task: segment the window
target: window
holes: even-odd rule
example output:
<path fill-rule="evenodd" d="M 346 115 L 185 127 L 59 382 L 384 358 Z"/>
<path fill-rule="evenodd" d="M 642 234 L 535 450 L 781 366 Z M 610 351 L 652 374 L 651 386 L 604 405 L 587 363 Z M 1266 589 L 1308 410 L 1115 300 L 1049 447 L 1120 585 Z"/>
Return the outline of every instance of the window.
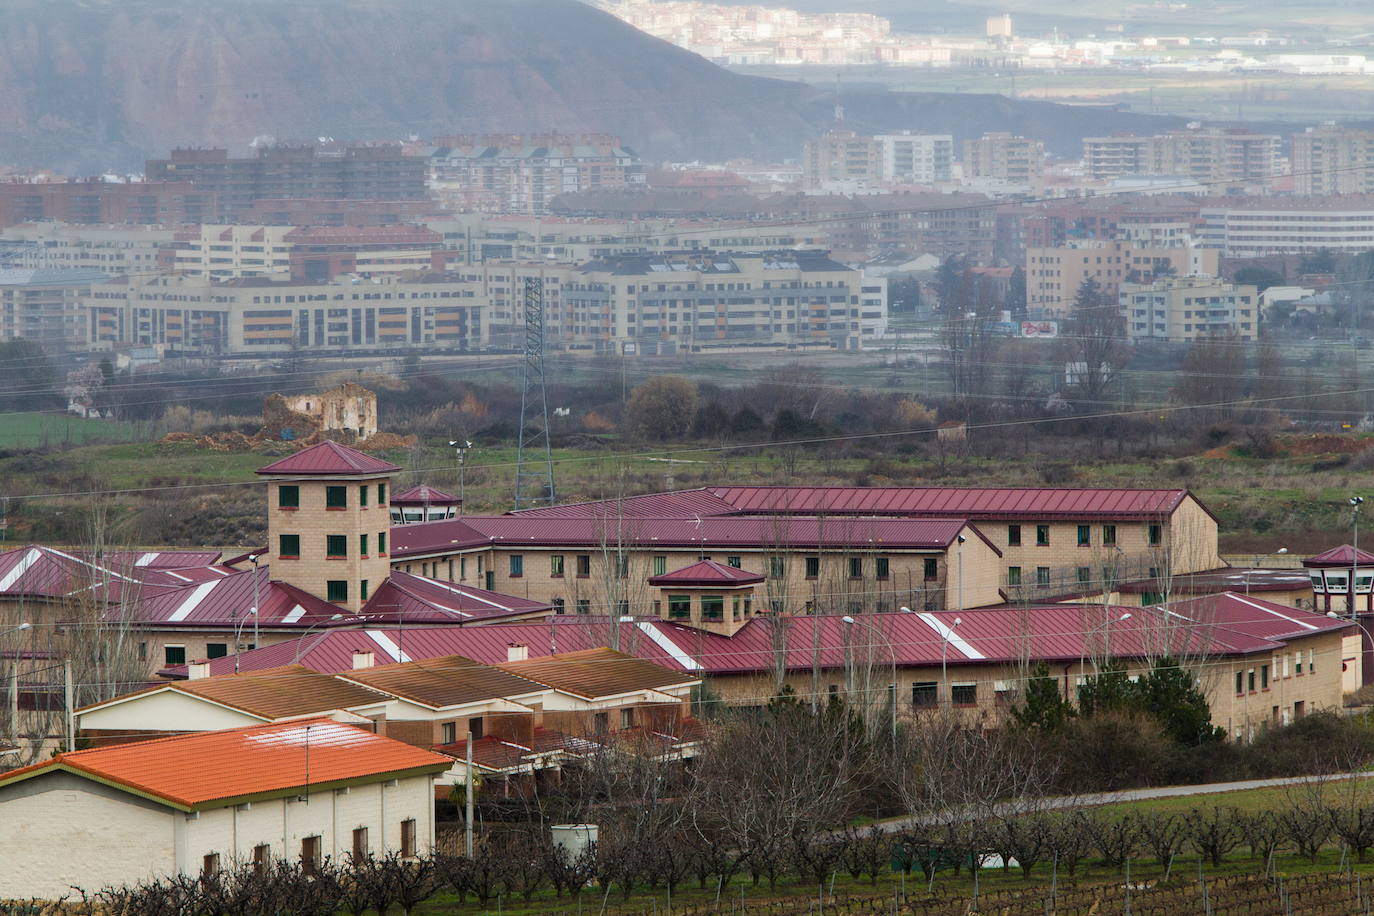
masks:
<path fill-rule="evenodd" d="M 278 485 L 278 506 L 281 508 L 299 508 L 299 485 Z"/>
<path fill-rule="evenodd" d="M 552 598 L 552 605 L 555 615 L 561 615 L 565 614 L 565 599 L 561 597 Z"/>
<path fill-rule="evenodd" d="M 1050 585 L 1050 569 L 1047 567 L 1037 567 L 1036 572 L 1036 582 L 1037 586 L 1044 587 Z"/>
<path fill-rule="evenodd" d="M 780 556 L 773 556 L 769 558 L 769 576 L 776 579 L 785 577 L 785 559 Z"/>
<path fill-rule="evenodd" d="M 369 554 L 369 535 L 364 533 L 359 535 L 359 552 L 360 556 L 366 558 Z"/>
<path fill-rule="evenodd" d="M 348 582 L 345 580 L 328 580 L 326 584 L 326 597 L 329 602 L 344 602 L 348 601 Z"/>
<path fill-rule="evenodd" d="M 369 594 L 369 580 L 365 579 L 360 580 L 360 601 L 365 602 L 367 601 Z"/>
<path fill-rule="evenodd" d="M 417 824 L 414 818 L 402 820 L 400 827 L 400 853 L 403 858 L 414 858 L 417 853 L 416 839 L 417 835 Z"/>
<path fill-rule="evenodd" d="M 1021 525 L 1008 525 L 1007 532 L 1007 542 L 1008 546 L 1021 546 L 1022 542 L 1021 535 Z"/>
<path fill-rule="evenodd" d="M 299 558 L 300 554 L 300 539 L 299 535 L 293 534 L 281 534 L 279 537 L 279 557 L 294 559 Z"/>
<path fill-rule="evenodd" d="M 713 596 L 703 595 L 700 600 L 701 608 L 703 619 L 712 620 L 719 620 L 723 619 L 724 613 L 724 601 L 722 596 Z"/>
<path fill-rule="evenodd" d="M 595 713 L 593 719 L 593 724 L 594 734 L 601 735 L 606 734 L 609 728 L 608 713 L 603 711 Z"/>
<path fill-rule="evenodd" d="M 359 486 L 359 503 L 360 507 L 368 507 L 368 498 L 369 486 L 365 484 Z"/>
<path fill-rule="evenodd" d="M 255 874 L 261 876 L 265 874 L 271 860 L 271 852 L 270 845 L 266 844 L 259 844 L 254 847 L 252 856 L 253 868 Z"/>
<path fill-rule="evenodd" d="M 742 568 L 742 561 L 740 556 L 727 556 L 727 565 L 733 568 Z"/>
<path fill-rule="evenodd" d="M 617 555 L 615 558 L 615 574 L 617 578 L 627 578 L 629 575 L 630 557 L 623 555 Z"/>
<path fill-rule="evenodd" d="M 385 556 L 387 553 L 387 532 L 378 532 L 377 537 L 377 550 L 379 556 Z"/>
<path fill-rule="evenodd" d="M 347 557 L 347 539 L 345 535 L 327 535 L 326 542 L 326 557 L 330 559 L 343 558 Z"/>
<path fill-rule="evenodd" d="M 383 507 L 386 503 L 386 483 L 379 483 L 377 486 L 377 504 Z"/>
<path fill-rule="evenodd" d="M 300 859 L 301 869 L 304 874 L 311 875 L 316 873 L 321 863 L 321 837 L 317 835 L 303 838 L 301 842 L 301 850 Z"/>
<path fill-rule="evenodd" d="M 691 598 L 687 595 L 670 595 L 668 598 L 668 611 L 670 619 L 685 619 L 690 618 L 691 612 Z"/>
<path fill-rule="evenodd" d="M 1088 525 L 1080 525 L 1077 526 L 1077 546 L 1091 546 L 1091 527 Z"/>
<path fill-rule="evenodd" d="M 590 603 L 589 599 L 577 599 L 576 604 L 576 612 L 580 615 L 590 615 Z"/>
<path fill-rule="evenodd" d="M 227 643 L 207 643 L 206 656 L 207 659 L 215 659 L 225 657 L 229 654 Z"/>
<path fill-rule="evenodd" d="M 1050 542 L 1050 525 L 1036 525 L 1036 542 L 1037 546 L 1048 546 Z"/>
<path fill-rule="evenodd" d="M 667 560 L 666 556 L 655 556 L 652 563 L 653 575 L 655 576 L 666 575 L 666 571 Z"/>
<path fill-rule="evenodd" d="M 1152 546 L 1159 546 L 1162 542 L 1162 529 L 1160 524 L 1152 524 L 1148 526 L 1148 543 Z"/>
<path fill-rule="evenodd" d="M 1249 669 L 1247 673 L 1247 688 L 1249 692 L 1255 692 L 1256 688 L 1256 674 L 1255 669 Z"/>
<path fill-rule="evenodd" d="M 202 878 L 211 878 L 218 874 L 220 870 L 220 855 L 217 853 L 211 853 L 203 856 L 201 874 Z"/>
<path fill-rule="evenodd" d="M 1116 525 L 1104 525 L 1102 531 L 1102 541 L 1105 546 L 1114 546 L 1117 542 L 1117 529 Z"/>
<path fill-rule="evenodd" d="M 1019 587 L 1022 583 L 1022 569 L 1018 566 L 1012 566 L 1007 568 L 1007 583 L 1009 587 Z"/>
<path fill-rule="evenodd" d="M 863 573 L 863 562 L 861 557 L 850 557 L 848 560 L 848 576 L 852 579 L 858 579 L 862 577 Z"/>
<path fill-rule="evenodd" d="M 369 853 L 368 828 L 364 827 L 359 827 L 352 830 L 352 857 L 355 862 L 360 862 L 368 858 Z"/>
<path fill-rule="evenodd" d="M 165 665 L 169 666 L 182 665 L 186 664 L 187 655 L 185 646 L 181 645 L 166 645 L 164 648 L 164 659 Z"/>
<path fill-rule="evenodd" d="M 889 558 L 885 557 L 877 557 L 875 560 L 875 574 L 877 579 L 882 580 L 887 580 L 890 576 L 890 565 Z"/>
<path fill-rule="evenodd" d="M 523 555 L 513 554 L 508 557 L 509 563 L 509 575 L 513 578 L 523 576 Z"/>
<path fill-rule="evenodd" d="M 456 743 L 457 739 L 457 731 L 455 722 L 446 722 L 441 724 L 441 744 L 447 745 Z"/>
<path fill-rule="evenodd" d="M 923 575 L 926 582 L 938 579 L 938 560 L 934 558 L 925 558 L 924 563 Z"/>
<path fill-rule="evenodd" d="M 347 508 L 347 486 L 326 486 L 326 508 L 335 509 Z"/>
<path fill-rule="evenodd" d="M 576 560 L 576 575 L 580 578 L 584 578 L 590 575 L 590 555 L 577 555 Z"/>
<path fill-rule="evenodd" d="M 1076 578 L 1078 583 L 1086 585 L 1091 582 L 1091 567 L 1078 567 L 1076 570 Z"/>
<path fill-rule="evenodd" d="M 977 688 L 976 683 L 957 683 L 952 685 L 950 691 L 951 703 L 956 706 L 972 706 L 977 704 Z"/>
<path fill-rule="evenodd" d="M 620 729 L 627 729 L 632 728 L 634 724 L 634 710 L 631 708 L 620 709 Z"/>
<path fill-rule="evenodd" d="M 1300 676 L 1304 673 L 1303 670 L 1302 651 L 1298 651 L 1294 653 L 1294 671 L 1295 675 Z"/>
<path fill-rule="evenodd" d="M 560 578 L 564 577 L 564 570 L 565 568 L 563 555 L 550 555 L 550 576 L 554 578 Z"/>
<path fill-rule="evenodd" d="M 1308 674 L 1315 673 L 1315 649 L 1308 649 Z"/>
<path fill-rule="evenodd" d="M 818 556 L 809 556 L 805 558 L 805 574 L 807 579 L 815 579 L 819 577 L 820 559 Z"/>
<path fill-rule="evenodd" d="M 1260 671 L 1260 677 L 1261 689 L 1267 690 L 1269 687 L 1269 682 L 1270 666 L 1267 664 L 1261 666 Z"/>
<path fill-rule="evenodd" d="M 938 690 L 936 682 L 915 682 L 912 686 L 912 705 L 916 708 L 935 708 L 938 704 Z"/>
<path fill-rule="evenodd" d="M 1239 695 L 1244 693 L 1244 673 L 1238 670 L 1235 674 L 1235 693 Z"/>

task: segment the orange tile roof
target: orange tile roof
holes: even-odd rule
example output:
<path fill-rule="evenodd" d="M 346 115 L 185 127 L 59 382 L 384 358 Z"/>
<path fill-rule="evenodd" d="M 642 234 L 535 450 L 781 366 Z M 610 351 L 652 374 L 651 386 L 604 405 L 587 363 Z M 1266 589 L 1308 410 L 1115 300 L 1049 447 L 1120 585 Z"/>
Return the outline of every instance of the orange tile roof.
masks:
<path fill-rule="evenodd" d="M 523 678 L 575 695 L 592 699 L 686 684 L 695 684 L 699 680 L 691 675 L 607 648 L 593 648 L 494 666 Z"/>
<path fill-rule="evenodd" d="M 541 693 L 542 685 L 460 655 L 450 655 L 435 658 L 340 672 L 338 677 L 436 709 Z"/>
<path fill-rule="evenodd" d="M 450 758 L 351 726 L 321 718 L 170 737 L 59 754 L 54 758 L 0 775 L 0 787 L 59 769 L 188 811 L 223 806 L 263 796 L 305 794 L 308 789 L 323 789 L 353 782 L 440 772 L 453 764 Z"/>

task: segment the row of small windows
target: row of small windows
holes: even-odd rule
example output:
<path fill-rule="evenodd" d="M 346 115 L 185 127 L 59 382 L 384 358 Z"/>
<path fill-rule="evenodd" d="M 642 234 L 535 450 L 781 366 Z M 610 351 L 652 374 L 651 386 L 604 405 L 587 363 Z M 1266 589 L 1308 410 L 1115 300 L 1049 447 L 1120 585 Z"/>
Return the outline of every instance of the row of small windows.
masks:
<path fill-rule="evenodd" d="M 865 557 L 847 557 L 846 567 L 849 578 L 862 578 L 865 573 Z M 875 577 L 883 581 L 891 577 L 890 557 L 874 557 L 873 566 Z M 521 554 L 508 555 L 508 570 L 511 577 L 523 577 L 525 570 L 525 557 Z M 769 557 L 769 578 L 783 578 L 786 574 L 786 558 L 778 556 Z M 565 576 L 566 567 L 564 554 L 550 555 L 550 578 L 561 578 Z M 576 577 L 586 577 L 590 575 L 591 556 L 583 554 L 575 556 Z M 809 556 L 804 559 L 806 578 L 819 578 L 821 557 Z M 618 556 L 613 559 L 616 577 L 627 578 L 630 572 L 630 557 Z M 938 559 L 926 557 L 923 562 L 923 575 L 926 580 L 938 578 Z M 661 576 L 667 573 L 667 556 L 653 556 L 651 576 Z M 742 556 L 730 555 L 726 557 L 727 566 L 742 568 Z M 698 561 L 710 560 L 711 556 L 703 554 L 698 556 Z"/>
<path fill-rule="evenodd" d="M 343 509 L 348 507 L 348 485 L 331 485 L 325 487 L 325 506 L 329 509 Z M 278 507 L 295 509 L 300 507 L 300 486 L 292 484 L 283 484 L 278 486 Z M 358 488 L 358 506 L 365 508 L 369 506 L 369 495 L 373 485 L 361 484 Z M 385 483 L 375 484 L 376 499 L 375 505 L 385 506 L 387 497 Z"/>
<path fill-rule="evenodd" d="M 278 539 L 278 556 L 282 559 L 298 559 L 301 555 L 301 543 L 299 534 L 279 534 Z M 348 536 L 340 534 L 325 535 L 326 546 L 325 555 L 327 559 L 343 559 L 348 557 Z M 358 535 L 359 556 L 366 559 L 369 555 L 370 537 L 368 532 Z M 379 557 L 387 554 L 387 532 L 377 532 L 375 543 Z"/>
<path fill-rule="evenodd" d="M 1080 524 L 1076 526 L 1076 542 L 1078 546 L 1092 546 L 1092 525 Z M 1023 546 L 1022 525 L 1007 525 L 1007 546 Z M 1050 546 L 1050 525 L 1046 524 L 1035 525 L 1035 546 Z M 1102 525 L 1101 542 L 1102 546 L 1115 546 L 1117 542 L 1117 525 Z M 1159 546 L 1162 542 L 1162 526 L 1158 524 L 1150 524 L 1147 529 L 1147 541 L 1150 546 Z"/>
<path fill-rule="evenodd" d="M 323 865 L 322 838 L 319 834 L 301 838 L 300 859 L 301 872 L 308 875 L 316 874 Z M 417 853 L 417 822 L 413 818 L 400 821 L 400 855 L 404 858 L 414 858 Z M 351 857 L 356 862 L 362 862 L 372 854 L 368 827 L 357 827 L 352 832 Z M 273 856 L 270 844 L 260 844 L 253 847 L 252 864 L 254 874 L 263 876 L 271 866 Z M 202 878 L 212 878 L 222 870 L 221 853 L 208 853 L 202 858 Z"/>

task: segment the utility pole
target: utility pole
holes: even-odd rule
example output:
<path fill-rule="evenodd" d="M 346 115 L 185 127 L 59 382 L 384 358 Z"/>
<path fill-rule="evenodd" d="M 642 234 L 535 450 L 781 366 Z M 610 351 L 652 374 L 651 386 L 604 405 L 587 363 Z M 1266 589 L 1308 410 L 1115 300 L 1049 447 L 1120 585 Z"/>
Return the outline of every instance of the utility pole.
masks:
<path fill-rule="evenodd" d="M 468 859 L 472 859 L 474 852 L 474 803 L 473 742 L 472 732 L 468 730 L 466 744 L 465 806 L 465 854 Z"/>
<path fill-rule="evenodd" d="M 1349 615 L 1352 620 L 1357 617 L 1356 598 L 1356 580 L 1358 561 L 1358 513 L 1364 498 L 1357 496 L 1351 496 L 1348 502 L 1352 509 L 1352 556 L 1350 574 L 1348 585 L 1348 609 Z"/>
<path fill-rule="evenodd" d="M 76 751 L 75 723 L 74 714 L 74 693 L 71 662 L 69 658 L 63 661 L 64 679 L 64 697 L 67 751 Z"/>
<path fill-rule="evenodd" d="M 544 323 L 543 282 L 541 277 L 526 277 L 524 298 L 525 337 L 519 434 L 514 501 L 514 509 L 531 508 L 540 505 L 552 505 L 555 501 L 555 486 L 549 434 L 549 418 L 544 361 Z"/>

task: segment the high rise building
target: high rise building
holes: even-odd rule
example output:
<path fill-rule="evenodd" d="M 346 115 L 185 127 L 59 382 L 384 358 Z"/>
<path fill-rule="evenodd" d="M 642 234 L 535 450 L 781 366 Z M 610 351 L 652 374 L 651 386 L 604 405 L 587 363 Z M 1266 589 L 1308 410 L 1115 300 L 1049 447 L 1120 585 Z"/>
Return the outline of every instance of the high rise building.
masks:
<path fill-rule="evenodd" d="M 1298 195 L 1315 196 L 1374 193 L 1374 131 L 1327 125 L 1293 135 L 1291 155 L 1294 191 Z"/>
<path fill-rule="evenodd" d="M 1045 152 L 1043 142 L 1003 132 L 987 132 L 981 138 L 964 141 L 963 171 L 966 179 L 985 179 L 1025 186 L 1034 191 L 1043 187 Z"/>
<path fill-rule="evenodd" d="M 1165 175 L 1185 177 L 1204 182 L 1251 182 L 1278 175 L 1281 167 L 1281 146 L 1279 137 L 1271 134 L 1258 134 L 1244 129 L 1191 127 L 1153 136 L 1130 135 L 1088 138 L 1083 140 L 1087 176 L 1095 180 L 1109 180 L 1128 175 Z"/>

